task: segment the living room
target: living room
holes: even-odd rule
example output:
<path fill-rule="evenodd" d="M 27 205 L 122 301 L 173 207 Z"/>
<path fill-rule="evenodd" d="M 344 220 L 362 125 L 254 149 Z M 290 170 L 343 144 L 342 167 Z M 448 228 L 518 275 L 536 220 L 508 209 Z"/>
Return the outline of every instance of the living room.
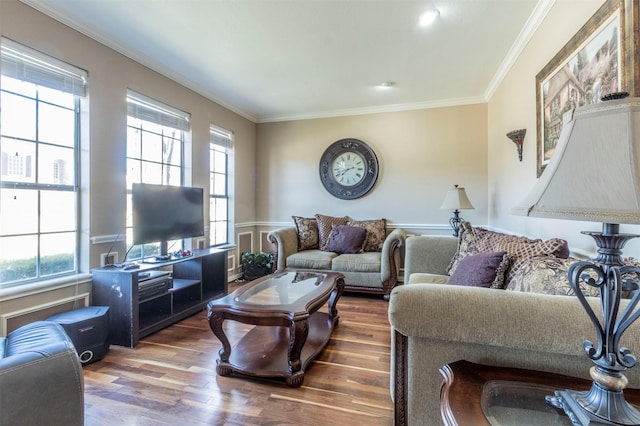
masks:
<path fill-rule="evenodd" d="M 237 273 L 241 251 L 248 247 L 253 251 L 271 249 L 265 237 L 270 230 L 292 225 L 291 215 L 310 217 L 317 213 L 339 216 L 346 215 L 359 220 L 386 218 L 390 228 L 401 228 L 412 234 L 451 234 L 448 222 L 452 212 L 440 209 L 446 191 L 456 183 L 465 187 L 475 209 L 463 211 L 463 217 L 474 224 L 539 239 L 555 237 L 566 239 L 574 252 L 589 254 L 596 252 L 592 239 L 579 233 L 585 230 L 600 230 L 597 223 L 531 218 L 512 215 L 509 211 L 537 182 L 536 110 L 536 76 L 603 4 L 603 0 L 558 0 L 547 4 L 537 25 L 510 60 L 510 65 L 488 90 L 486 98 L 471 102 L 407 110 L 280 121 L 257 122 L 142 65 L 20 1 L 8 0 L 0 1 L 0 34 L 10 39 L 88 71 L 90 90 L 89 124 L 85 131 L 87 166 L 83 168 L 82 229 L 79 269 L 82 274 L 71 282 L 47 287 L 29 287 L 27 291 L 0 290 L 0 335 L 12 331 L 11 321 L 24 311 L 37 318 L 39 306 L 55 306 L 60 300 L 91 299 L 90 269 L 101 265 L 101 254 L 108 252 L 112 242 L 100 237 L 115 237 L 123 230 L 126 201 L 126 96 L 128 88 L 191 113 L 191 125 L 193 186 L 209 187 L 208 149 L 210 124 L 233 131 L 235 164 L 232 214 L 238 248 L 232 251 L 231 275 Z M 318 179 L 318 159 L 333 141 L 352 136 L 367 142 L 375 150 L 381 169 L 375 188 L 366 196 L 355 200 L 339 200 L 327 192 Z M 521 162 L 506 133 L 520 128 L 527 128 Z M 625 255 L 640 257 L 640 242 L 632 241 L 625 247 Z M 122 261 L 127 249 L 123 240 L 112 247 Z M 625 232 L 639 232 L 637 226 L 623 226 Z"/>

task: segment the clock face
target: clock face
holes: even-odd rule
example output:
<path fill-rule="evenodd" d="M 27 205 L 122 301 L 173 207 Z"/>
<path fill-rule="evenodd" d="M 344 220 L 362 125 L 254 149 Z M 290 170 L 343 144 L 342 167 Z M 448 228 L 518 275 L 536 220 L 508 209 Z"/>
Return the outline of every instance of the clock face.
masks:
<path fill-rule="evenodd" d="M 359 154 L 353 151 L 348 151 L 338 155 L 333 161 L 331 169 L 334 178 L 339 184 L 347 187 L 351 187 L 356 185 L 364 179 L 366 171 L 366 164 L 364 158 Z"/>
<path fill-rule="evenodd" d="M 367 144 L 357 139 L 342 139 L 327 147 L 320 160 L 320 178 L 326 190 L 337 198 L 346 199 L 354 199 L 363 196 L 373 188 L 378 176 L 378 162 L 374 152 Z"/>

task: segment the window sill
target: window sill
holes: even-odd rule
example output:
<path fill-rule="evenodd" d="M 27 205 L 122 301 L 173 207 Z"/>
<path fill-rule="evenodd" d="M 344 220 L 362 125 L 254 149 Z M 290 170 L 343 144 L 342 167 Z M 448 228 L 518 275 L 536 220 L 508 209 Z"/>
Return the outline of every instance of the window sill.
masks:
<path fill-rule="evenodd" d="M 4 301 L 24 297 L 31 295 L 66 287 L 79 285 L 91 282 L 91 274 L 87 273 L 81 273 L 79 274 L 25 284 L 12 286 L 4 288 L 0 288 L 0 301 Z"/>

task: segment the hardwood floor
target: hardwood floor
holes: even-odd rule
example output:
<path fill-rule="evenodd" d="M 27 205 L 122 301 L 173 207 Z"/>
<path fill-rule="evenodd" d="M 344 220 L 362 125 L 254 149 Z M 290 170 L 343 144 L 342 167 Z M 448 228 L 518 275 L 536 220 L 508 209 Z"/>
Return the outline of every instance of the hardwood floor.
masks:
<path fill-rule="evenodd" d="M 220 343 L 210 330 L 205 311 L 143 339 L 134 349 L 111 345 L 110 351 L 102 360 L 84 367 L 85 389 L 85 422 L 86 426 L 103 425 L 326 425 L 391 425 L 393 421 L 393 408 L 389 393 L 390 331 L 387 316 L 388 303 L 378 296 L 360 296 L 346 293 L 338 303 L 340 322 L 326 348 L 307 369 L 302 388 L 289 388 L 283 381 L 250 379 L 237 376 L 220 377 L 215 370 Z M 225 331 L 233 344 L 252 327 L 232 321 L 225 321 Z"/>

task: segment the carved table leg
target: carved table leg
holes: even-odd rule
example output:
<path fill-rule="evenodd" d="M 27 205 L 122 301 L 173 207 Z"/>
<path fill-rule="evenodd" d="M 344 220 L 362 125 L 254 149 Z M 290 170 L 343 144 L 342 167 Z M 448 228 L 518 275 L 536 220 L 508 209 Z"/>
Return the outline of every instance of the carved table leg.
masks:
<path fill-rule="evenodd" d="M 231 374 L 232 370 L 229 368 L 220 366 L 221 361 L 222 362 L 228 363 L 231 351 L 231 345 L 223 329 L 224 316 L 218 312 L 209 313 L 209 324 L 211 329 L 214 334 L 222 343 L 222 347 L 219 351 L 220 360 L 218 360 L 217 373 L 222 376 Z"/>
<path fill-rule="evenodd" d="M 300 371 L 302 364 L 300 358 L 302 350 L 307 338 L 309 329 L 307 318 L 301 320 L 293 321 L 290 326 L 290 338 L 288 352 L 288 362 L 289 372 L 292 376 L 287 379 L 288 386 L 297 387 L 302 384 L 304 373 Z"/>
<path fill-rule="evenodd" d="M 338 310 L 336 306 L 338 301 L 342 295 L 344 291 L 344 285 L 345 287 L 344 279 L 341 278 L 337 280 L 336 288 L 332 292 L 329 300 L 328 309 L 329 319 L 333 322 L 334 326 L 338 324 L 339 320 Z"/>

